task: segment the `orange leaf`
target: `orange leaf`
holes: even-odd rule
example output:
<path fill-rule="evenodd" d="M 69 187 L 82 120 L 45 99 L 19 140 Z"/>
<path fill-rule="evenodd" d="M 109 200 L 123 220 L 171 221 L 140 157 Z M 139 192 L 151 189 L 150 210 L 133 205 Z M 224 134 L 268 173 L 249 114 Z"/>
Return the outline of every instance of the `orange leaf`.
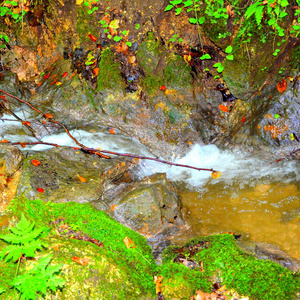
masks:
<path fill-rule="evenodd" d="M 219 171 L 215 171 L 211 173 L 213 179 L 217 179 L 217 178 L 221 177 L 222 173 Z"/>
<path fill-rule="evenodd" d="M 79 175 L 77 175 L 81 183 L 87 182 L 85 181 L 87 180 L 83 177 Z"/>
<path fill-rule="evenodd" d="M 41 193 L 45 192 L 44 191 L 44 189 L 42 188 L 37 188 L 37 191 Z"/>
<path fill-rule="evenodd" d="M 97 76 L 98 76 L 99 72 L 99 67 L 95 68 L 93 70 L 94 75 Z"/>
<path fill-rule="evenodd" d="M 111 206 L 111 211 L 113 212 L 116 206 L 117 205 L 113 204 Z"/>
<path fill-rule="evenodd" d="M 229 112 L 228 107 L 224 105 L 219 105 L 219 109 L 222 111 L 227 112 Z"/>
<path fill-rule="evenodd" d="M 32 124 L 28 121 L 22 121 L 22 125 L 25 125 L 30 127 L 31 125 Z"/>
<path fill-rule="evenodd" d="M 33 159 L 31 163 L 36 166 L 39 166 L 40 165 L 40 161 L 36 160 L 37 159 Z"/>
<path fill-rule="evenodd" d="M 26 146 L 26 143 L 22 142 L 20 142 L 20 146 L 23 148 L 27 147 Z"/>
<path fill-rule="evenodd" d="M 162 293 L 162 285 L 161 283 L 163 279 L 163 276 L 159 275 L 161 276 L 154 276 L 154 280 L 156 287 L 156 293 L 157 295 Z"/>
<path fill-rule="evenodd" d="M 287 84 L 285 80 L 286 79 L 282 79 L 277 85 L 277 88 L 280 93 L 283 93 L 286 89 L 287 88 Z"/>
<path fill-rule="evenodd" d="M 64 84 L 61 82 L 56 82 L 57 87 L 58 86 Z"/>
<path fill-rule="evenodd" d="M 111 134 L 115 134 L 115 129 L 113 128 L 109 128 L 108 130 Z"/>
<path fill-rule="evenodd" d="M 5 140 L 0 141 L 0 143 L 8 143 L 8 140 L 7 140 L 3 139 Z"/>
<path fill-rule="evenodd" d="M 81 266 L 85 266 L 90 260 L 90 258 L 82 258 L 74 256 L 73 255 L 72 260 L 77 263 L 83 265 Z"/>
<path fill-rule="evenodd" d="M 129 237 L 125 237 L 123 241 L 125 244 L 127 248 L 136 248 L 135 244 L 134 243 Z"/>
<path fill-rule="evenodd" d="M 51 113 L 47 113 L 43 115 L 46 119 L 50 119 L 54 118 L 52 114 Z"/>
<path fill-rule="evenodd" d="M 64 72 L 62 76 L 63 76 L 64 79 L 68 74 L 67 72 L 66 72 Z"/>

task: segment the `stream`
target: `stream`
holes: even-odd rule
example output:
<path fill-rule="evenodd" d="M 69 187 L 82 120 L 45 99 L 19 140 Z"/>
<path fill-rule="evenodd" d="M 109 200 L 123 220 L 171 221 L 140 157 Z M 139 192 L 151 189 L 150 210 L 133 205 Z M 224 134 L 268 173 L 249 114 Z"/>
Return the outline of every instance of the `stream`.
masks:
<path fill-rule="evenodd" d="M 154 161 L 142 161 L 133 170 L 133 178 L 140 179 L 150 174 L 165 172 L 169 180 L 175 182 L 181 196 L 184 216 L 188 226 L 184 232 L 174 240 L 180 244 L 197 235 L 207 235 L 217 233 L 233 232 L 256 242 L 262 242 L 274 244 L 294 258 L 300 260 L 299 238 L 300 234 L 300 183 L 299 162 L 286 160 L 271 164 L 272 160 L 268 154 L 256 156 L 232 150 L 220 150 L 216 145 L 207 145 L 193 144 L 184 157 L 178 158 L 174 157 L 173 162 L 204 168 L 212 168 L 222 172 L 222 177 L 213 180 L 210 172 L 200 171 L 162 164 Z M 138 141 L 122 134 L 110 134 L 107 128 L 93 127 L 88 129 L 72 130 L 71 132 L 80 142 L 89 147 L 134 154 L 153 157 L 149 149 Z M 12 142 L 24 142 L 37 141 L 32 137 L 27 135 L 19 121 L 2 121 L 8 119 L 12 120 L 13 116 L 3 115 L 0 121 L 0 140 L 6 139 Z M 77 146 L 64 132 L 43 137 L 42 141 L 64 145 Z M 44 145 L 28 146 L 22 151 L 42 151 L 49 147 Z"/>

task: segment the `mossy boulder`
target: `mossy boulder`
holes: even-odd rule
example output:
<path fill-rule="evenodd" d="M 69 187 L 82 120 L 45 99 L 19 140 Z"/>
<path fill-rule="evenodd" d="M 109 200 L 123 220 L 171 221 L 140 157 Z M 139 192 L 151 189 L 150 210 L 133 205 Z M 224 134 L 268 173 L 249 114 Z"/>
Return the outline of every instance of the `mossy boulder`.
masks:
<path fill-rule="evenodd" d="M 249 296 L 252 299 L 295 299 L 296 293 L 299 293 L 300 279 L 299 273 L 295 273 L 269 260 L 259 260 L 255 256 L 244 253 L 238 246 L 234 236 L 230 234 L 214 235 L 206 237 L 201 237 L 191 240 L 182 247 L 168 247 L 163 253 L 163 265 L 161 269 L 161 273 L 164 278 L 162 285 L 162 289 L 169 293 L 171 299 L 187 299 L 200 289 L 205 292 L 211 292 L 211 285 L 217 281 L 222 284 L 225 284 L 227 289 L 233 289 L 241 295 Z M 182 286 L 179 295 L 173 294 L 172 286 Z M 189 269 L 186 265 L 190 263 L 193 269 Z M 184 289 L 185 291 L 185 296 L 181 296 Z M 180 265 L 175 261 L 183 261 Z"/>
<path fill-rule="evenodd" d="M 6 212 L 1 218 L 1 235 L 9 233 L 7 226 L 18 222 L 20 216 L 23 212 L 27 220 L 35 223 L 36 228 L 44 226 L 51 232 L 39 238 L 48 244 L 47 248 L 37 253 L 36 261 L 47 255 L 52 254 L 51 265 L 63 264 L 59 277 L 64 279 L 65 283 L 63 288 L 52 293 L 48 291 L 45 299 L 153 299 L 155 294 L 153 275 L 157 267 L 152 257 L 150 248 L 143 237 L 113 220 L 104 213 L 94 209 L 89 205 L 82 205 L 74 203 L 56 204 L 39 201 L 29 201 L 21 197 L 13 201 Z M 6 262 L 0 261 L 2 271 L 7 270 L 0 280 L 0 287 L 6 291 L 1 295 L 7 299 L 16 299 L 16 290 L 9 289 L 14 278 L 16 266 L 13 262 Z M 24 260 L 21 264 L 19 274 L 24 274 L 37 262 L 30 260 Z M 88 259 L 88 263 L 84 265 L 75 262 L 75 257 Z M 127 236 L 134 244 L 131 248 L 126 246 L 124 240 Z M 65 233 L 61 228 L 73 228 L 72 234 Z M 1 239 L 0 244 L 1 250 L 8 245 Z"/>

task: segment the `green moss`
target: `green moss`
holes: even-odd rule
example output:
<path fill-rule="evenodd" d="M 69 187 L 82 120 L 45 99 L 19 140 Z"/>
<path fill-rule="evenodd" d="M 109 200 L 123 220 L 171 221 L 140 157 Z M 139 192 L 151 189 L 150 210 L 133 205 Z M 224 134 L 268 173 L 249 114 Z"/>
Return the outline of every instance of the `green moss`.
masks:
<path fill-rule="evenodd" d="M 169 57 L 167 61 L 167 64 L 164 73 L 165 81 L 167 85 L 173 87 L 178 88 L 188 88 L 192 86 L 192 84 L 191 69 L 182 57 L 182 56 L 172 53 Z"/>
<path fill-rule="evenodd" d="M 97 90 L 100 91 L 107 89 L 111 89 L 118 88 L 122 87 L 125 88 L 125 85 L 122 78 L 120 70 L 120 63 L 115 62 L 114 59 L 114 53 L 113 53 L 109 48 L 105 49 L 101 52 L 101 59 L 99 65 L 99 73 L 97 79 Z"/>
<path fill-rule="evenodd" d="M 22 197 L 13 200 L 8 209 L 7 214 L 17 219 L 23 211 L 28 220 L 34 220 L 37 226 L 47 226 L 52 227 L 49 224 L 54 221 L 60 219 L 62 223 L 67 224 L 94 239 L 101 241 L 105 247 L 100 248 L 95 245 L 84 241 L 72 240 L 68 238 L 57 237 L 53 232 L 47 239 L 51 241 L 49 244 L 63 244 L 61 252 L 55 256 L 55 263 L 66 262 L 66 264 L 72 263 L 71 256 L 91 257 L 96 265 L 92 269 L 98 269 L 97 265 L 102 263 L 104 267 L 112 271 L 112 278 L 106 278 L 101 286 L 107 298 L 124 299 L 141 299 L 135 295 L 154 295 L 153 275 L 157 267 L 152 256 L 151 249 L 146 243 L 146 239 L 130 229 L 120 224 L 111 218 L 104 212 L 95 210 L 90 204 L 80 204 L 72 202 L 59 204 L 50 202 L 46 203 L 39 200 L 30 201 Z M 73 282 L 80 285 L 91 276 L 91 270 L 86 270 L 78 273 L 78 280 Z M 129 237 L 134 243 L 136 248 L 127 248 L 123 241 L 125 237 Z M 66 274 L 71 272 L 75 277 L 77 271 L 67 269 L 62 271 Z M 107 276 L 102 271 L 101 276 Z M 93 299 L 105 299 L 101 297 Z M 107 287 L 103 285 L 107 282 Z M 116 293 L 121 294 L 116 297 Z"/>
<path fill-rule="evenodd" d="M 196 273 L 196 277 L 208 278 L 207 284 L 210 278 L 217 276 L 228 288 L 233 288 L 240 294 L 250 296 L 251 299 L 267 299 L 271 300 L 284 299 L 294 299 L 295 295 L 299 290 L 300 282 L 300 276 L 269 260 L 260 260 L 251 255 L 245 254 L 237 245 L 233 236 L 228 234 L 222 235 L 215 235 L 207 237 L 200 237 L 189 242 L 184 246 L 189 246 L 202 245 L 200 250 L 192 259 L 199 263 L 203 261 L 203 266 L 204 272 L 200 275 Z M 164 263 L 172 261 L 177 254 L 174 248 L 168 248 L 163 252 Z M 182 277 L 187 276 L 183 272 Z"/>

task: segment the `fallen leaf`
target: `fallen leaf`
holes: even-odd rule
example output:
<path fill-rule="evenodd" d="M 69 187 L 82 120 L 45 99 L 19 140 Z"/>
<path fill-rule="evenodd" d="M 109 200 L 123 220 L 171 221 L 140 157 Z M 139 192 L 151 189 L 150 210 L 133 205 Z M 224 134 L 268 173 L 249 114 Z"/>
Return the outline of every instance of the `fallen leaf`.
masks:
<path fill-rule="evenodd" d="M 26 143 L 22 142 L 20 142 L 20 146 L 23 148 L 27 147 L 26 146 Z"/>
<path fill-rule="evenodd" d="M 282 79 L 279 83 L 278 81 L 277 88 L 280 93 L 282 93 L 286 90 L 287 86 L 287 84 L 285 80 L 286 79 Z"/>
<path fill-rule="evenodd" d="M 97 41 L 97 38 L 91 34 L 88 34 L 89 38 L 94 42 Z"/>
<path fill-rule="evenodd" d="M 156 286 L 156 294 L 161 294 L 162 292 L 162 285 L 161 283 L 163 279 L 163 276 L 159 275 L 161 276 L 154 276 L 154 282 Z"/>
<path fill-rule="evenodd" d="M 211 173 L 211 175 L 213 179 L 217 179 L 217 178 L 221 177 L 222 173 L 219 171 L 215 171 Z"/>
<path fill-rule="evenodd" d="M 49 84 L 51 85 L 55 84 L 58 80 L 56 79 Z"/>
<path fill-rule="evenodd" d="M 113 128 L 109 128 L 108 130 L 111 134 L 115 134 L 115 129 Z"/>
<path fill-rule="evenodd" d="M 41 193 L 44 193 L 44 189 L 42 188 L 37 188 L 37 191 Z"/>
<path fill-rule="evenodd" d="M 56 251 L 59 251 L 59 248 L 63 246 L 63 244 L 56 244 L 50 247 Z"/>
<path fill-rule="evenodd" d="M 22 121 L 22 125 L 25 125 L 30 127 L 31 125 L 32 124 L 28 121 Z"/>
<path fill-rule="evenodd" d="M 281 126 L 269 125 L 264 126 L 265 131 L 270 131 L 271 135 L 271 137 L 272 139 L 277 138 L 279 134 L 283 134 L 284 133 L 288 130 L 288 127 L 285 123 L 284 125 L 280 127 Z"/>
<path fill-rule="evenodd" d="M 72 259 L 73 261 L 83 266 L 85 266 L 90 260 L 90 258 L 82 258 L 75 256 L 73 256 Z"/>
<path fill-rule="evenodd" d="M 14 179 L 12 178 L 6 178 L 6 182 L 8 183 L 12 181 Z"/>
<path fill-rule="evenodd" d="M 111 206 L 111 211 L 113 212 L 116 206 L 117 205 L 113 204 Z"/>
<path fill-rule="evenodd" d="M 98 76 L 99 72 L 99 67 L 95 68 L 93 70 L 94 75 L 97 76 Z"/>
<path fill-rule="evenodd" d="M 8 140 L 7 140 L 3 139 L 5 140 L 0 141 L 0 143 L 8 143 Z"/>
<path fill-rule="evenodd" d="M 160 88 L 161 92 L 162 91 L 166 90 L 166 86 L 162 85 Z"/>
<path fill-rule="evenodd" d="M 47 113 L 43 115 L 46 119 L 53 119 L 54 118 L 52 114 L 51 113 Z"/>
<path fill-rule="evenodd" d="M 40 161 L 36 160 L 37 159 L 33 159 L 31 163 L 36 166 L 39 166 L 40 165 Z"/>
<path fill-rule="evenodd" d="M 50 73 L 45 75 L 44 76 L 44 77 L 42 78 L 47 79 L 49 78 L 51 74 Z"/>
<path fill-rule="evenodd" d="M 57 87 L 58 86 L 64 84 L 61 82 L 56 82 Z"/>
<path fill-rule="evenodd" d="M 246 119 L 244 116 L 241 120 L 242 123 L 244 123 Z"/>
<path fill-rule="evenodd" d="M 81 183 L 85 183 L 86 181 L 87 180 L 83 177 L 79 175 L 77 175 Z"/>
<path fill-rule="evenodd" d="M 63 78 L 67 77 L 68 73 L 66 72 L 64 72 L 62 76 L 63 76 Z"/>
<path fill-rule="evenodd" d="M 134 243 L 129 237 L 125 237 L 123 241 L 125 244 L 127 248 L 136 248 L 135 244 Z"/>
<path fill-rule="evenodd" d="M 76 4 L 79 5 L 81 5 L 83 1 L 84 0 L 76 0 Z"/>
<path fill-rule="evenodd" d="M 4 95 L 0 95 L 0 98 L 6 100 L 6 97 Z M 2 73 L 1 72 L 1 74 L 2 74 Z"/>
<path fill-rule="evenodd" d="M 224 105 L 221 105 L 220 103 L 219 108 L 220 110 L 225 112 L 229 112 L 228 107 Z"/>
<path fill-rule="evenodd" d="M 116 48 L 116 52 L 121 53 L 127 54 L 125 53 L 127 53 L 129 48 L 127 44 L 123 41 L 122 42 L 118 44 Z"/>

